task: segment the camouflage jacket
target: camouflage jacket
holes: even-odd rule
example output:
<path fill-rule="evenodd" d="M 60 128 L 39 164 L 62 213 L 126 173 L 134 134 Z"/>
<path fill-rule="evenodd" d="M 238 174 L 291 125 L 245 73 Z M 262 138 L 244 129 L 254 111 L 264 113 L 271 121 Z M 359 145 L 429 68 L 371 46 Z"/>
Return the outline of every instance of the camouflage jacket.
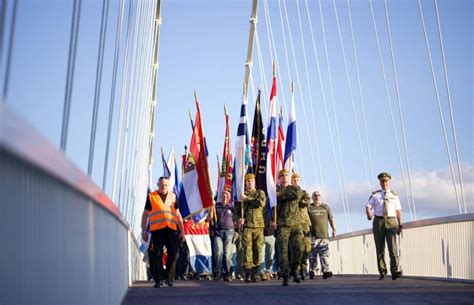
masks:
<path fill-rule="evenodd" d="M 266 196 L 264 192 L 260 190 L 253 190 L 255 191 L 245 192 L 245 196 L 247 197 L 243 202 L 243 210 L 245 221 L 245 226 L 251 228 L 262 228 L 265 226 L 263 213 L 263 209 L 265 205 L 266 201 Z M 240 202 L 236 203 L 235 210 L 236 220 L 242 217 L 242 211 Z"/>
<path fill-rule="evenodd" d="M 311 221 L 310 223 L 310 218 L 308 212 L 308 208 L 311 203 L 311 199 L 307 192 L 303 190 L 299 189 L 303 192 L 303 194 L 299 202 L 299 210 L 301 223 L 303 231 L 306 232 L 310 231 Z"/>
<path fill-rule="evenodd" d="M 301 221 L 299 203 L 303 195 L 303 191 L 299 188 L 290 185 L 284 188 L 280 187 L 277 190 L 277 223 L 278 227 L 301 227 Z"/>

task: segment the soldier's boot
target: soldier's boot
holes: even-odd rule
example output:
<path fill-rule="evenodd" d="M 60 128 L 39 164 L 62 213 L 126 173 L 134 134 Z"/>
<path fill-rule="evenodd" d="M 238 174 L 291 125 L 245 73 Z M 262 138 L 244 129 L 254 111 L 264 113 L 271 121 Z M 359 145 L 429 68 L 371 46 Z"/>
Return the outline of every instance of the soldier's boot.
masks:
<path fill-rule="evenodd" d="M 284 275 L 283 277 L 283 281 L 282 286 L 288 286 L 288 276 Z"/>
<path fill-rule="evenodd" d="M 398 271 L 392 274 L 392 280 L 396 280 L 396 279 L 401 277 L 402 276 L 402 272 L 400 271 Z"/>
<path fill-rule="evenodd" d="M 305 279 L 305 271 L 306 270 L 302 269 L 300 271 L 300 277 L 303 282 Z"/>
<path fill-rule="evenodd" d="M 259 276 L 254 272 L 253 272 L 251 276 L 251 281 L 256 283 L 257 282 L 261 281 L 260 280 Z"/>
<path fill-rule="evenodd" d="M 310 271 L 309 273 L 309 277 L 312 281 L 315 277 L 315 273 L 312 271 Z"/>
<path fill-rule="evenodd" d="M 323 275 L 322 279 L 323 277 L 323 279 L 327 279 L 331 277 L 332 277 L 333 273 L 330 271 L 326 272 L 324 272 Z"/>
<path fill-rule="evenodd" d="M 245 277 L 244 281 L 248 283 L 252 281 L 251 274 L 248 272 L 247 271 Z"/>
<path fill-rule="evenodd" d="M 294 277 L 293 275 L 293 282 L 297 283 L 301 283 L 301 281 L 299 275 L 295 275 Z"/>

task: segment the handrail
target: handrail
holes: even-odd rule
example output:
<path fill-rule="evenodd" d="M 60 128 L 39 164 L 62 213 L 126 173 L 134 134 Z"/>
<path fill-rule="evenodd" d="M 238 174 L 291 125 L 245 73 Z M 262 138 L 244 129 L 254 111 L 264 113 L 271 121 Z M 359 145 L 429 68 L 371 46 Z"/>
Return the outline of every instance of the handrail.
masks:
<path fill-rule="evenodd" d="M 420 227 L 435 225 L 461 222 L 470 221 L 474 220 L 474 213 L 467 213 L 469 214 L 464 214 L 448 216 L 427 219 L 408 222 L 403 223 L 403 230 L 410 229 Z M 368 234 L 372 234 L 372 229 L 364 229 L 356 231 L 342 234 L 341 234 L 334 238 L 331 238 L 331 240 L 339 240 Z"/>

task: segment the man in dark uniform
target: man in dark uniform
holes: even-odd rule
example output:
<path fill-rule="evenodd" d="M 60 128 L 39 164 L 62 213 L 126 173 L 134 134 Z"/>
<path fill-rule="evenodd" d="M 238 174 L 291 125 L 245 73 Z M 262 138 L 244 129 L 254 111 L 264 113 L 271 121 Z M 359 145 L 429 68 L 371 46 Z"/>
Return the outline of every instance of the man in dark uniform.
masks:
<path fill-rule="evenodd" d="M 184 228 L 175 193 L 169 191 L 169 180 L 165 177 L 160 177 L 158 181 L 158 190 L 154 192 L 150 192 L 147 199 L 141 222 L 142 236 L 146 241 L 149 238 L 146 231 L 147 219 L 150 227 L 152 243 L 156 252 L 156 261 L 152 270 L 153 279 L 155 280 L 155 288 L 160 288 L 163 284 L 163 280 L 169 287 L 173 286 L 176 265 L 178 254 L 178 248 L 179 240 L 184 240 Z M 163 247 L 167 248 L 167 254 L 166 271 L 163 267 Z"/>
<path fill-rule="evenodd" d="M 373 232 L 376 249 L 378 270 L 380 275 L 379 280 L 383 280 L 387 273 L 387 269 L 384 256 L 385 254 L 385 241 L 387 243 L 390 259 L 390 268 L 393 281 L 400 277 L 402 273 L 399 269 L 399 260 L 396 241 L 396 234 L 400 234 L 402 230 L 402 217 L 401 206 L 398 194 L 390 189 L 391 175 L 387 173 L 380 173 L 378 177 L 381 189 L 373 192 L 366 205 L 366 214 L 369 221 L 373 219 Z"/>

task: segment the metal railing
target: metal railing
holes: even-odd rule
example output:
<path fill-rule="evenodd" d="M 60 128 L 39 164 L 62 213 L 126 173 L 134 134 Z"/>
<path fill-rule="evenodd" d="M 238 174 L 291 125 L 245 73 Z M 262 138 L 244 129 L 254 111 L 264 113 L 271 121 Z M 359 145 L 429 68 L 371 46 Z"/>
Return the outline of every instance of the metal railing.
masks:
<path fill-rule="evenodd" d="M 0 243 L 2 247 L 0 254 L 0 304 L 119 304 L 125 294 L 132 280 L 136 280 L 143 276 L 143 264 L 137 264 L 141 259 L 128 224 L 114 203 L 81 171 L 59 151 L 12 112 L 4 104 L 0 104 L 0 192 L 1 196 L 0 231 Z"/>
<path fill-rule="evenodd" d="M 401 266 L 404 276 L 443 279 L 454 279 L 474 281 L 474 267 L 473 263 L 474 245 L 474 214 L 466 214 L 404 223 L 404 229 L 399 239 L 401 259 Z M 332 271 L 336 274 L 378 274 L 376 260 L 376 253 L 372 230 L 368 229 L 338 236 L 330 242 L 330 264 Z M 388 252 L 385 261 L 389 263 Z"/>

